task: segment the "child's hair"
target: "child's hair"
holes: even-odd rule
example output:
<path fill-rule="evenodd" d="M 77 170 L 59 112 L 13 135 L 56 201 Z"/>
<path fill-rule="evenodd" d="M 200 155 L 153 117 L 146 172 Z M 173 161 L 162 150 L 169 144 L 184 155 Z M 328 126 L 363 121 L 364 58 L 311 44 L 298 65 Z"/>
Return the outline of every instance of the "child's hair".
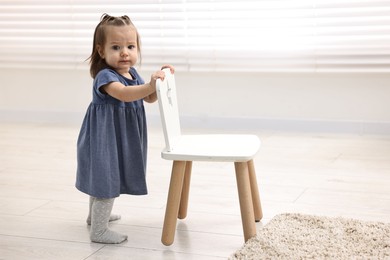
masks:
<path fill-rule="evenodd" d="M 118 17 L 107 15 L 109 14 L 103 14 L 98 25 L 96 26 L 94 34 L 92 53 L 88 59 L 90 60 L 90 73 L 93 79 L 99 71 L 107 67 L 109 67 L 106 63 L 104 59 L 102 59 L 98 51 L 97 45 L 104 47 L 106 40 L 106 28 L 108 25 L 115 26 L 122 26 L 129 25 L 133 26 L 136 31 L 137 41 L 137 46 L 139 58 L 140 62 L 141 59 L 140 36 L 136 28 L 128 16 L 126 15 Z"/>

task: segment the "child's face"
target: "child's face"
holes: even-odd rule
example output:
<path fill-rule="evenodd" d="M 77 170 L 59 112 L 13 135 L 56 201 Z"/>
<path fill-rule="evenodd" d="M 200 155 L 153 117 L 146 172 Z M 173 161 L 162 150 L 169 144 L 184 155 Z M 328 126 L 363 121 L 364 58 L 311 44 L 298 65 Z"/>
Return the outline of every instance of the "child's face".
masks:
<path fill-rule="evenodd" d="M 106 42 L 104 48 L 100 48 L 100 46 L 98 46 L 99 53 L 101 57 L 105 59 L 106 63 L 114 69 L 119 73 L 123 75 L 128 76 L 130 67 L 134 66 L 137 63 L 138 55 L 137 36 L 135 28 L 131 26 L 108 26 L 106 32 Z"/>

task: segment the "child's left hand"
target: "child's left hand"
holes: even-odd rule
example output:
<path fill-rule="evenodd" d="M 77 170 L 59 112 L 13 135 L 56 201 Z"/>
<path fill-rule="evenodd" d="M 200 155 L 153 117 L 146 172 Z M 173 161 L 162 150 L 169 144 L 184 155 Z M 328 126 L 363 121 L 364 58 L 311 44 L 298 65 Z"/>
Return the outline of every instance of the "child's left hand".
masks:
<path fill-rule="evenodd" d="M 168 64 L 166 64 L 162 66 L 161 70 L 166 69 L 164 68 L 169 68 L 172 74 L 174 74 L 175 70 L 173 66 Z"/>

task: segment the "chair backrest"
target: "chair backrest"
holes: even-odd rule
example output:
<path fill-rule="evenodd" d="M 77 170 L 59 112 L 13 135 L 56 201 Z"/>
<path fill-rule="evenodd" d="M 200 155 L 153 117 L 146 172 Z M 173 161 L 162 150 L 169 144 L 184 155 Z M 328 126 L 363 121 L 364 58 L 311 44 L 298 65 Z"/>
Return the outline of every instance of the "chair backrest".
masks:
<path fill-rule="evenodd" d="M 181 137 L 181 132 L 177 100 L 176 91 L 175 79 L 173 74 L 171 74 L 170 69 L 164 69 L 165 75 L 164 82 L 158 79 L 156 83 L 159 107 L 161 120 L 163 128 L 166 147 L 165 150 L 168 151 L 172 151 L 174 146 L 175 140 Z"/>

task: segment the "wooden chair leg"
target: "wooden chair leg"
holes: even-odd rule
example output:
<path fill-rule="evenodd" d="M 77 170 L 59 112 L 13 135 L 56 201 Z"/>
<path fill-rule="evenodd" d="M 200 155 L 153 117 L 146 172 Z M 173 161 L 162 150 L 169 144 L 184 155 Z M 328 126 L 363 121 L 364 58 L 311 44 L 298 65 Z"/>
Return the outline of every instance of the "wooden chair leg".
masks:
<path fill-rule="evenodd" d="M 263 215 L 261 204 L 258 187 L 256 176 L 256 174 L 253 160 L 249 160 L 251 161 L 248 161 L 248 166 L 250 181 L 251 191 L 254 211 L 255 221 L 258 222 L 262 219 Z"/>
<path fill-rule="evenodd" d="M 242 221 L 245 242 L 252 237 L 256 235 L 256 229 L 254 216 L 253 203 L 251 192 L 248 164 L 247 162 L 235 162 L 235 167 L 237 183 Z"/>
<path fill-rule="evenodd" d="M 186 163 L 184 179 L 182 191 L 181 196 L 179 211 L 178 216 L 179 219 L 182 219 L 186 218 L 187 214 L 188 204 L 189 196 L 190 184 L 192 168 L 192 161 L 187 161 Z"/>
<path fill-rule="evenodd" d="M 174 161 L 173 164 L 169 190 L 163 227 L 161 240 L 164 245 L 170 245 L 173 243 L 175 235 L 177 219 L 182 190 L 186 163 L 185 161 Z"/>

